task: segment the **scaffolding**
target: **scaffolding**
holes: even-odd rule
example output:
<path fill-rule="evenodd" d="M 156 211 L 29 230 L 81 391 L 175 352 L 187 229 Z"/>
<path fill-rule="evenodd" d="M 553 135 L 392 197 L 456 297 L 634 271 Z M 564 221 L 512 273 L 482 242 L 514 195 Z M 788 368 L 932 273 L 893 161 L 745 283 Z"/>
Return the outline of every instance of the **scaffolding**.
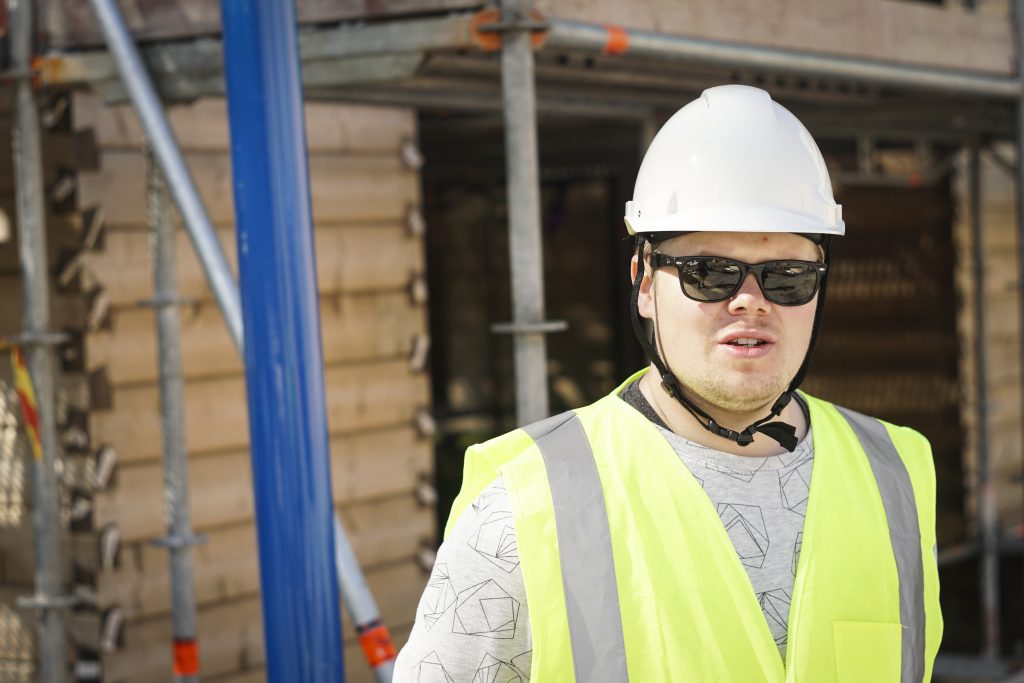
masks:
<path fill-rule="evenodd" d="M 845 114 L 843 104 L 808 100 L 795 112 L 813 128 L 865 139 L 884 135 L 916 140 L 924 137 L 967 148 L 975 277 L 982 271 L 979 150 L 991 140 L 1015 140 L 1020 160 L 1024 157 L 1024 50 L 1018 49 L 1017 75 L 1004 76 L 726 43 L 538 15 L 527 0 L 502 0 L 500 9 L 318 26 L 298 32 L 296 47 L 307 98 L 504 113 L 514 319 L 492 331 L 514 335 L 518 422 L 524 424 L 547 416 L 546 334 L 565 329 L 565 322 L 545 320 L 539 216 L 536 122 L 537 111 L 627 119 L 651 124 L 656 111 L 678 107 L 677 84 L 733 77 L 735 73 L 816 79 L 881 90 L 897 90 L 921 94 L 865 116 Z M 163 113 L 164 103 L 226 94 L 231 104 L 231 47 L 212 37 L 151 43 L 138 52 L 111 0 L 93 0 L 110 49 L 44 55 L 37 60 L 38 76 L 44 88 L 89 87 L 110 102 L 132 99 L 238 349 L 244 349 L 241 297 Z M 986 411 L 985 298 L 979 286 L 975 302 L 979 481 L 981 536 L 962 547 L 941 549 L 940 562 L 980 557 L 984 645 L 979 659 L 940 659 L 935 668 L 949 675 L 1002 677 L 1007 672 L 999 657 L 999 557 L 1007 549 L 1019 550 L 1020 540 L 1000 538 L 995 509 L 992 462 L 985 440 Z M 371 633 L 380 619 L 338 520 L 331 529 L 320 529 L 323 548 L 335 547 L 341 593 L 358 626 Z M 43 576 L 60 568 L 59 550 L 49 551 L 60 526 L 36 529 L 41 561 L 53 566 L 40 573 L 35 608 L 60 614 L 60 584 Z M 65 661 L 63 635 L 44 617 L 40 635 L 45 661 Z M 44 318 L 26 324 L 28 340 L 46 354 L 51 342 Z M 545 56 L 575 55 L 592 65 L 615 65 L 607 70 L 559 68 Z M 36 116 L 27 78 L 19 78 L 19 122 Z M 664 75 L 632 87 L 623 80 L 654 63 L 665 69 Z M 1019 280 L 1024 283 L 1024 211 L 1017 211 Z M 41 405 L 52 400 L 45 388 L 47 369 L 32 367 Z M 1014 0 L 1014 32 L 1024 42 L 1024 0 Z M 169 532 L 176 545 L 192 542 L 186 519 Z M 45 293 L 47 283 L 29 280 L 31 267 L 26 260 L 26 295 Z M 1015 163 L 1017 207 L 1024 196 L 1024 163 Z M 28 209 L 18 217 L 24 231 L 43 222 Z M 173 288 L 156 295 L 161 308 L 175 306 Z M 55 481 L 51 492 L 36 503 L 56 508 Z M 62 672 L 43 670 L 45 682 L 64 680 Z M 15 64 L 14 77 L 30 71 L 25 57 Z M 231 14 L 225 10 L 225 43 L 231 40 Z M 267 638 L 268 662 L 282 644 Z M 174 337 L 173 326 L 161 327 L 160 340 Z M 300 96 L 294 87 L 286 97 L 294 109 Z M 27 260 L 35 248 L 25 239 L 22 249 Z M 941 96 L 947 108 L 937 112 L 932 102 Z M 21 157 L 22 163 L 39 165 L 39 158 Z M 28 35 L 24 24 L 12 36 Z M 30 168 L 18 177 L 33 178 Z"/>

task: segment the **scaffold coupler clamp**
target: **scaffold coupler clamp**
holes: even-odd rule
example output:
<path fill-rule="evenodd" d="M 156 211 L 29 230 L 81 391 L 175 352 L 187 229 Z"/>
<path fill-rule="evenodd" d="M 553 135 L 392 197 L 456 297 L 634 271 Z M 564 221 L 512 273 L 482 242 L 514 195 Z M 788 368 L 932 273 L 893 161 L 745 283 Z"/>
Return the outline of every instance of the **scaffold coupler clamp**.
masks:
<path fill-rule="evenodd" d="M 568 328 L 568 322 L 563 320 L 553 320 L 551 321 L 527 322 L 512 322 L 496 323 L 492 324 L 490 329 L 493 334 L 510 334 L 514 335 L 537 334 L 548 334 L 566 331 Z"/>
<path fill-rule="evenodd" d="M 136 305 L 140 307 L 147 307 L 159 309 L 169 307 L 193 307 L 198 305 L 198 300 L 194 298 L 183 297 L 177 296 L 157 295 L 147 299 L 136 300 Z"/>
<path fill-rule="evenodd" d="M 21 609 L 46 611 L 57 610 L 67 610 L 73 608 L 80 602 L 80 598 L 75 595 L 50 595 L 38 592 L 31 595 L 18 596 L 15 601 L 16 606 Z"/>
<path fill-rule="evenodd" d="M 502 35 L 509 32 L 524 31 L 529 32 L 531 36 L 531 45 L 534 50 L 541 48 L 551 27 L 549 23 L 541 13 L 535 10 L 531 10 L 528 17 L 517 17 L 506 19 L 499 8 L 483 10 L 473 15 L 469 28 L 471 42 L 485 52 L 498 52 L 502 46 Z"/>
<path fill-rule="evenodd" d="M 71 337 L 67 334 L 61 333 L 36 333 L 24 332 L 15 336 L 3 338 L 0 342 L 0 349 L 4 349 L 15 347 L 52 346 L 58 346 L 69 341 Z"/>
<path fill-rule="evenodd" d="M 208 536 L 204 533 L 198 534 L 176 535 L 171 535 L 153 539 L 148 542 L 152 545 L 170 550 L 178 550 L 197 545 L 203 545 L 208 541 Z"/>

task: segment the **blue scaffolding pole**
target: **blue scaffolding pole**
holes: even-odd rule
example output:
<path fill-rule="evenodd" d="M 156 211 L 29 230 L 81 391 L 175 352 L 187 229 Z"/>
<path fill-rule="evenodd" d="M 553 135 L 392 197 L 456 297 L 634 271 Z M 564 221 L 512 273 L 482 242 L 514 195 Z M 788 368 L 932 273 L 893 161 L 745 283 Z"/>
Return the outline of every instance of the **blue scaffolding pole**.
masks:
<path fill-rule="evenodd" d="M 335 682 L 344 680 L 332 520 L 332 498 L 305 131 L 294 3 L 290 1 L 222 0 L 224 58 L 232 154 L 250 428 L 266 656 L 267 680 L 274 682 Z"/>

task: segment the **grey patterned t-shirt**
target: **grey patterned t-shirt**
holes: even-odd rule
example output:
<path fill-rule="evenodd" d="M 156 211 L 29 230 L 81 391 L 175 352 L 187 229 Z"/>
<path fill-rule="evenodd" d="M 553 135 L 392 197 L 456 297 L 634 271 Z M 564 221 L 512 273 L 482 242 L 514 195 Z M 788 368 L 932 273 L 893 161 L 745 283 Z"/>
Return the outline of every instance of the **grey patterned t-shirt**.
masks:
<path fill-rule="evenodd" d="M 459 518 L 439 550 L 434 568 L 418 607 L 413 630 L 396 663 L 394 682 L 528 682 L 532 647 L 524 586 L 521 574 L 510 503 L 503 482 L 499 476 Z M 622 398 L 652 419 L 685 465 L 701 484 L 721 519 L 746 571 L 772 634 L 784 659 L 790 599 L 800 548 L 813 459 L 813 443 L 809 432 L 793 453 L 766 457 L 736 456 L 695 444 L 666 429 L 633 386 Z"/>

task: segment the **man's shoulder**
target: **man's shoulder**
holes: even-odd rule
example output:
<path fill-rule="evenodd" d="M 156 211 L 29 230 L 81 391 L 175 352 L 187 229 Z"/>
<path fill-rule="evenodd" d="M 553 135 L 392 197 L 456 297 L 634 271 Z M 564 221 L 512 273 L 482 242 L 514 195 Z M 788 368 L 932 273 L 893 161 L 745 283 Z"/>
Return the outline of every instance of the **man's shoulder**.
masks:
<path fill-rule="evenodd" d="M 934 481 L 934 464 L 931 445 L 927 437 L 912 427 L 898 424 L 851 409 L 801 392 L 802 396 L 809 404 L 818 403 L 834 408 L 841 416 L 845 413 L 844 417 L 853 416 L 877 421 L 884 427 L 914 481 Z M 813 418 L 811 426 L 815 433 L 819 433 L 824 425 L 814 423 Z"/>

